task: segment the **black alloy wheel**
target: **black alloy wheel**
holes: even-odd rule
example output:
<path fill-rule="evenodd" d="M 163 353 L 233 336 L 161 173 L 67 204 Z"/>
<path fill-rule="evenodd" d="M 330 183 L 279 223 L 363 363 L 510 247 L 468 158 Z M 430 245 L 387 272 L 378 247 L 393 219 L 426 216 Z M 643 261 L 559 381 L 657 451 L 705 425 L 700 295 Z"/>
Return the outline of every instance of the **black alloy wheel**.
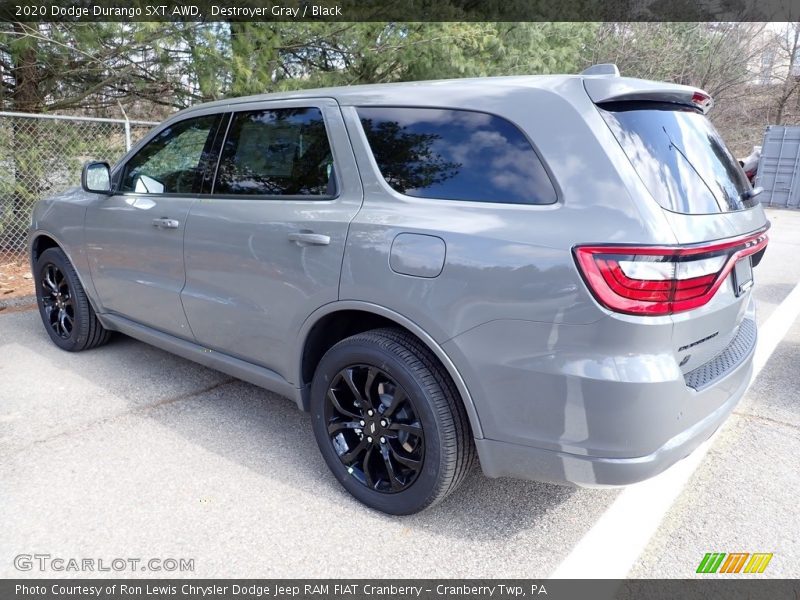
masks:
<path fill-rule="evenodd" d="M 384 493 L 396 493 L 404 490 L 414 483 L 422 467 L 425 449 L 424 431 L 413 404 L 405 390 L 389 375 L 377 367 L 362 364 L 349 366 L 341 370 L 333 379 L 327 393 L 326 418 L 328 433 L 337 455 L 349 473 L 368 488 Z"/>
<path fill-rule="evenodd" d="M 42 321 L 51 340 L 62 349 L 69 351 L 80 351 L 96 347 L 105 343 L 110 339 L 111 333 L 102 326 L 91 305 L 76 271 L 64 252 L 59 247 L 45 249 L 36 259 L 34 269 L 34 277 L 38 307 Z"/>
<path fill-rule="evenodd" d="M 408 331 L 391 328 L 381 328 L 356 334 L 342 340 L 328 350 L 317 365 L 311 385 L 310 397 L 313 431 L 324 460 L 340 484 L 356 499 L 372 508 L 389 514 L 404 515 L 418 512 L 441 501 L 462 483 L 476 458 L 469 422 L 463 403 L 449 374 L 430 349 Z"/>
<path fill-rule="evenodd" d="M 75 319 L 75 308 L 70 289 L 67 279 L 60 269 L 54 263 L 47 263 L 41 271 L 41 286 L 43 291 L 41 301 L 45 315 L 45 322 L 56 336 L 62 339 L 69 339 L 73 331 Z"/>

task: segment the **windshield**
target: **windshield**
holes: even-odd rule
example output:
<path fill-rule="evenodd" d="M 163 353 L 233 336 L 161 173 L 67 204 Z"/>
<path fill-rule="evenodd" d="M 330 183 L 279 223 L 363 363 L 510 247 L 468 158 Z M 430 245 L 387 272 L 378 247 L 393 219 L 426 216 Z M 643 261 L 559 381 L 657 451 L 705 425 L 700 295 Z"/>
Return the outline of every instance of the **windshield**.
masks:
<path fill-rule="evenodd" d="M 749 197 L 751 187 L 746 176 L 714 127 L 704 115 L 694 109 L 673 104 L 649 102 L 604 103 L 599 109 L 601 114 L 650 192 L 663 208 L 676 212 L 690 214 L 704 214 L 736 211 L 752 207 L 758 201 Z"/>

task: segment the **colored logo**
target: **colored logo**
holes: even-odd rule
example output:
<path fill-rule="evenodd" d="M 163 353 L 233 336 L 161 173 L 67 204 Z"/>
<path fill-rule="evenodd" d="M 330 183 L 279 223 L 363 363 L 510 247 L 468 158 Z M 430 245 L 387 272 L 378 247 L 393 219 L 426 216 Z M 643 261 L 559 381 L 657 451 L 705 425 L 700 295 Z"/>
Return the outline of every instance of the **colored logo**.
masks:
<path fill-rule="evenodd" d="M 763 573 L 773 556 L 773 553 L 706 553 L 697 568 L 695 572 L 704 574 L 715 573 Z"/>

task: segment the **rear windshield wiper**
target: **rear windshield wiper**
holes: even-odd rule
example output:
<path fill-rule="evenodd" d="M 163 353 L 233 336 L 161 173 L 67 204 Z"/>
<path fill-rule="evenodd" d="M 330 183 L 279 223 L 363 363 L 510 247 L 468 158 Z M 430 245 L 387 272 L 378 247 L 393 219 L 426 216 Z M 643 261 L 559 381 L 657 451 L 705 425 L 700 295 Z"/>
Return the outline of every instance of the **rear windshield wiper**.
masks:
<path fill-rule="evenodd" d="M 674 149 L 679 156 L 682 157 L 709 192 L 714 200 L 718 202 L 718 201 L 713 189 L 686 155 L 677 144 L 675 144 L 670 134 L 667 130 L 665 126 L 661 127 L 670 143 L 670 147 Z"/>
<path fill-rule="evenodd" d="M 748 190 L 746 190 L 739 195 L 742 200 L 748 200 L 757 196 L 765 190 L 761 187 L 755 187 Z"/>

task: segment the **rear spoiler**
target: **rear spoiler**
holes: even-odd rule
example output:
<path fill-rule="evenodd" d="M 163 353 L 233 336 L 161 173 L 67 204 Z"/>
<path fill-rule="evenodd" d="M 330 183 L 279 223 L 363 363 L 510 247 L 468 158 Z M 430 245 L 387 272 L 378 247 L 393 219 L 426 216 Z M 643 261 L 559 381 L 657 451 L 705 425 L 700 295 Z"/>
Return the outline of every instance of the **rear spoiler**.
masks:
<path fill-rule="evenodd" d="M 583 82 L 587 93 L 592 101 L 596 104 L 612 102 L 635 101 L 651 101 L 673 103 L 689 106 L 701 110 L 705 115 L 713 106 L 713 100 L 710 95 L 700 89 L 689 86 L 622 77 L 605 74 L 584 74 Z"/>

